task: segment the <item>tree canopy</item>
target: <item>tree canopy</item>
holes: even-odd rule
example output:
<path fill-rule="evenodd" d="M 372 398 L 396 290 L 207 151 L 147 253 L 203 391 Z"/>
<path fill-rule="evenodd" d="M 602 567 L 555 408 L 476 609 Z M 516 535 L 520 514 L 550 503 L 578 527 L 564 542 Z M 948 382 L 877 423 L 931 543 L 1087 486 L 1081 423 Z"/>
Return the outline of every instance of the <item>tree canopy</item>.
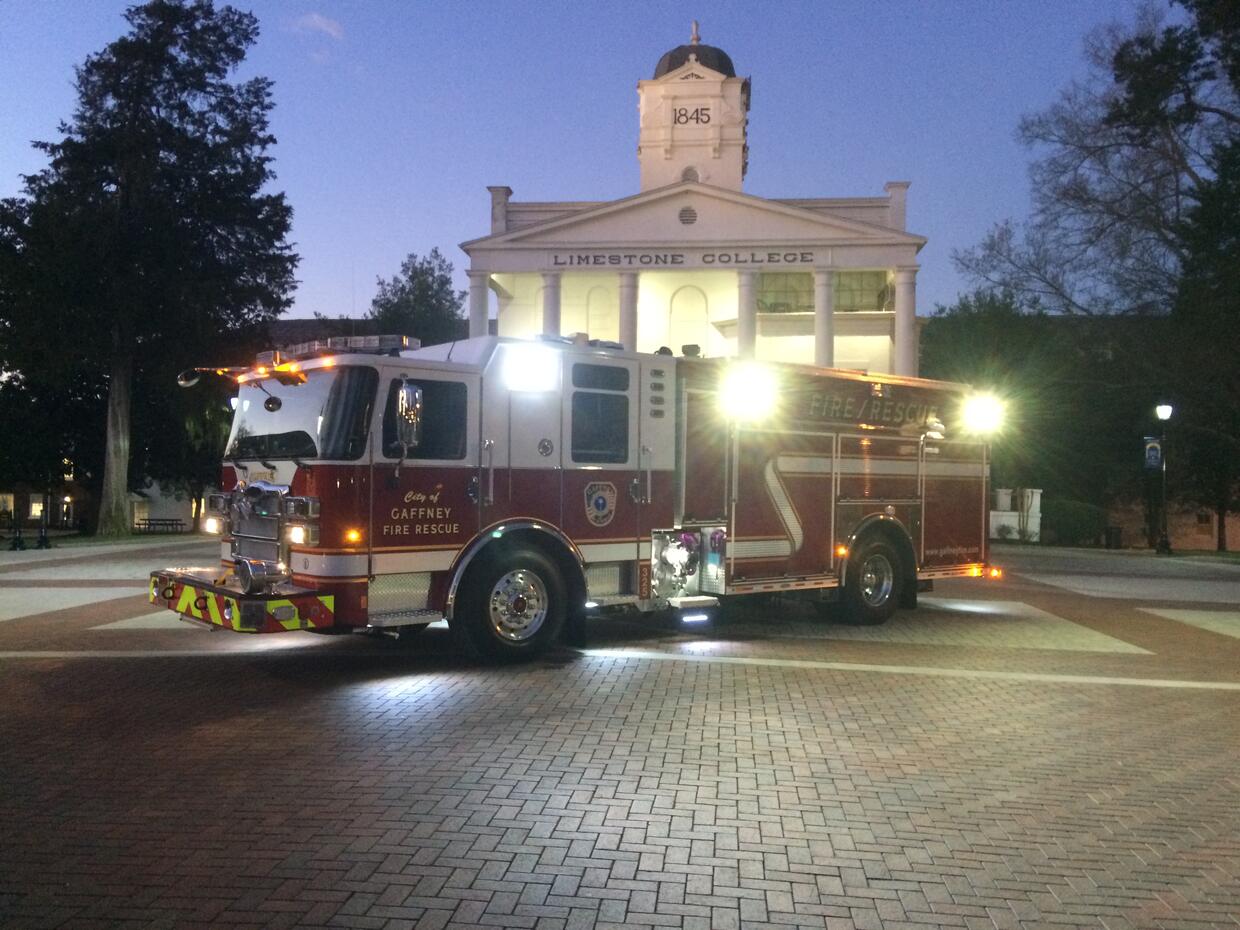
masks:
<path fill-rule="evenodd" d="M 369 318 L 378 321 L 380 332 L 416 336 L 425 346 L 464 338 L 468 327 L 461 313 L 468 292 L 454 289 L 452 279 L 453 265 L 434 247 L 429 253 L 423 258 L 411 252 L 402 263 L 399 273 L 388 280 L 377 279 L 378 291 L 372 302 Z"/>
<path fill-rule="evenodd" d="M 0 203 L 0 361 L 30 384 L 62 389 L 75 382 L 91 381 L 106 398 L 106 434 L 99 526 L 103 533 L 127 533 L 132 391 L 136 372 L 142 377 L 144 404 L 158 409 L 142 419 L 153 431 L 135 439 L 147 444 L 183 442 L 184 412 L 155 385 L 192 362 L 233 349 L 245 333 L 289 307 L 297 258 L 286 239 L 293 214 L 283 194 L 266 189 L 273 178 L 269 114 L 273 106 L 271 81 L 260 77 L 238 82 L 230 79 L 259 35 L 255 16 L 205 0 L 150 0 L 125 12 L 130 31 L 90 57 L 76 71 L 77 106 L 71 119 L 59 125 L 60 141 L 35 143 L 50 159 L 45 170 L 25 178 L 24 195 Z"/>

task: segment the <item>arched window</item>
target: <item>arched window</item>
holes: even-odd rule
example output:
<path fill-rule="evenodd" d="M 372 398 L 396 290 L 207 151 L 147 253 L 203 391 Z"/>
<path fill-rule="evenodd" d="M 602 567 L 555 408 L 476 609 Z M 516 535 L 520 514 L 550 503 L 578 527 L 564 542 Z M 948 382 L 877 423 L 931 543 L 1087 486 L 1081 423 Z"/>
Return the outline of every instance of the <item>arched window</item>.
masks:
<path fill-rule="evenodd" d="M 709 332 L 709 318 L 706 294 L 697 286 L 683 286 L 675 291 L 669 304 L 668 333 L 667 345 L 677 354 L 681 352 L 681 347 L 688 344 L 696 344 L 705 348 Z"/>
<path fill-rule="evenodd" d="M 682 172 L 682 181 L 700 182 L 699 172 L 695 168 L 690 166 L 685 168 Z"/>

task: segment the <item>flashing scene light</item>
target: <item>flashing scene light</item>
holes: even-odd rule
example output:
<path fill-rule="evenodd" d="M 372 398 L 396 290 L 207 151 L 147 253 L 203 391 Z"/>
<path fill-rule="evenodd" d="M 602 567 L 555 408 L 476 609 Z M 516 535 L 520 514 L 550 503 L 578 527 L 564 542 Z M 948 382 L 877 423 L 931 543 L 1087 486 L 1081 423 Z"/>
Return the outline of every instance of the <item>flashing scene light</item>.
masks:
<path fill-rule="evenodd" d="M 1003 570 L 996 566 L 991 566 L 988 571 L 988 577 L 993 580 L 1001 580 L 1003 576 Z"/>
<path fill-rule="evenodd" d="M 847 545 L 840 544 L 836 546 L 834 551 L 837 558 L 848 558 L 849 550 Z"/>
<path fill-rule="evenodd" d="M 988 434 L 997 432 L 1002 426 L 1005 418 L 1005 403 L 992 394 L 976 394 L 965 398 L 961 412 L 963 424 L 966 431 L 976 434 Z"/>
<path fill-rule="evenodd" d="M 1174 410 L 1173 405 L 1164 403 L 1156 406 L 1155 408 L 1155 412 L 1157 419 L 1164 422 L 1172 418 Z"/>
<path fill-rule="evenodd" d="M 220 534 L 222 530 L 222 522 L 219 517 L 211 516 L 207 516 L 203 523 L 203 528 L 206 533 L 214 535 Z"/>
<path fill-rule="evenodd" d="M 702 612 L 695 612 L 693 613 L 686 613 L 681 616 L 682 623 L 689 624 L 702 623 L 709 620 L 709 614 Z"/>
<path fill-rule="evenodd" d="M 546 346 L 535 344 L 523 344 L 508 346 L 502 368 L 504 385 L 510 390 L 517 392 L 545 392 L 554 390 L 558 383 L 560 367 L 560 354 Z"/>
<path fill-rule="evenodd" d="M 361 542 L 362 538 L 362 533 L 360 529 L 354 528 L 350 528 L 344 533 L 345 542 L 351 544 L 356 544 Z"/>
<path fill-rule="evenodd" d="M 760 421 L 774 413 L 778 396 L 779 385 L 775 372 L 770 368 L 754 361 L 732 364 L 725 372 L 721 380 L 718 399 L 721 412 L 728 418 L 739 421 Z"/>

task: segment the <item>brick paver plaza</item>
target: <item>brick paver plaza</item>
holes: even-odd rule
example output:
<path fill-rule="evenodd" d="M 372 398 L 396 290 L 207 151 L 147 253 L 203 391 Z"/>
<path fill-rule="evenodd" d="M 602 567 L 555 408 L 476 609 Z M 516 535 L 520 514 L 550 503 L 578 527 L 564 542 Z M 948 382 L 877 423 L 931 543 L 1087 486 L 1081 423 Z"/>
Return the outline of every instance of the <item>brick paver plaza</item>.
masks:
<path fill-rule="evenodd" d="M 599 623 L 586 650 L 566 650 L 526 668 L 474 667 L 451 654 L 445 632 L 432 629 L 413 646 L 355 637 L 212 635 L 146 609 L 140 590 L 143 569 L 211 554 L 203 545 L 167 542 L 155 546 L 13 555 L 0 563 L 0 927 L 596 927 L 1037 928 L 1061 926 L 1203 928 L 1240 926 L 1240 593 L 1240 566 L 1084 555 L 1048 564 L 1014 550 L 1006 582 L 941 584 L 919 609 L 875 631 L 821 622 L 800 605 L 771 602 L 711 630 L 681 631 L 620 620 Z M 1127 595 L 1081 593 L 1103 576 Z M 1161 585 L 1142 587 L 1152 570 L 1172 572 Z"/>

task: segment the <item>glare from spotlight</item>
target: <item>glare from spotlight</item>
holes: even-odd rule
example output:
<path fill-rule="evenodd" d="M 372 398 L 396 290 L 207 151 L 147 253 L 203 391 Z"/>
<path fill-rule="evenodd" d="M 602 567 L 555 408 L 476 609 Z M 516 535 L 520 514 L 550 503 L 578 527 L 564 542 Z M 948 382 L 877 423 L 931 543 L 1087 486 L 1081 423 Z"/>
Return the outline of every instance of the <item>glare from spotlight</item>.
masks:
<path fill-rule="evenodd" d="M 968 432 L 976 434 L 988 434 L 997 432 L 1002 426 L 1005 418 L 1005 405 L 1001 399 L 989 394 L 976 394 L 965 399 L 962 410 L 962 418 L 964 427 Z"/>
<path fill-rule="evenodd" d="M 759 421 L 768 418 L 775 410 L 778 394 L 778 380 L 773 370 L 767 366 L 754 362 L 742 362 L 730 366 L 722 377 L 718 398 L 721 411 L 727 418 L 739 421 Z"/>
<path fill-rule="evenodd" d="M 516 392 L 545 392 L 554 390 L 558 385 L 560 366 L 560 356 L 552 349 L 544 345 L 532 344 L 519 344 L 508 346 L 502 367 L 504 385 L 510 390 Z"/>

